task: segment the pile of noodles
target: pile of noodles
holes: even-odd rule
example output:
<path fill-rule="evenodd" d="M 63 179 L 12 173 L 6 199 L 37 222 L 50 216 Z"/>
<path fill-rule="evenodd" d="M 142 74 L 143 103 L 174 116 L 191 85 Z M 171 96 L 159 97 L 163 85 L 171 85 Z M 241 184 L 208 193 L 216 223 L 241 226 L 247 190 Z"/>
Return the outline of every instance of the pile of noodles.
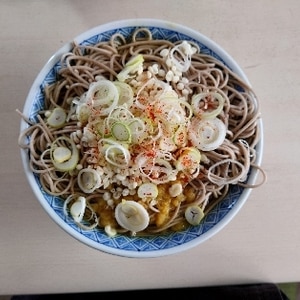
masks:
<path fill-rule="evenodd" d="M 55 129 L 48 127 L 43 116 L 44 112 L 58 106 L 68 111 L 70 106 L 70 99 L 80 96 L 88 90 L 90 83 L 95 81 L 100 76 L 112 81 L 116 80 L 117 75 L 132 56 L 142 54 L 144 58 L 144 67 L 156 63 L 163 69 L 169 69 L 159 54 L 163 48 L 172 49 L 178 42 L 173 43 L 169 41 L 152 39 L 151 33 L 146 29 L 140 29 L 133 33 L 130 42 L 120 34 L 113 35 L 109 41 L 93 45 L 80 45 L 74 44 L 72 50 L 61 58 L 61 65 L 56 82 L 45 87 L 45 110 L 39 113 L 37 122 L 33 122 L 23 115 L 29 126 L 19 137 L 19 146 L 29 151 L 31 171 L 39 175 L 40 181 L 45 191 L 50 194 L 65 199 L 72 194 L 83 194 L 76 181 L 76 176 L 70 172 L 61 173 L 56 171 L 48 155 L 42 155 L 52 142 L 59 136 L 65 135 L 69 136 L 80 129 L 76 120 L 70 119 L 63 128 Z M 190 68 L 183 74 L 189 81 L 184 85 L 191 95 L 202 92 L 213 91 L 220 93 L 225 99 L 224 107 L 219 117 L 227 127 L 226 138 L 222 145 L 215 150 L 205 152 L 205 160 L 201 163 L 202 167 L 198 176 L 186 185 L 194 189 L 197 195 L 194 204 L 200 205 L 206 215 L 218 202 L 225 198 L 232 184 L 251 188 L 260 186 L 263 182 L 252 185 L 247 185 L 247 177 L 239 178 L 241 164 L 248 175 L 251 168 L 256 168 L 263 172 L 259 166 L 255 164 L 256 158 L 256 146 L 260 139 L 260 135 L 258 123 L 260 116 L 258 104 L 251 87 L 235 74 L 221 62 L 212 56 L 204 54 L 200 50 L 192 55 Z M 172 214 L 167 222 L 159 228 L 150 225 L 143 233 L 155 233 L 167 230 L 183 220 L 186 204 L 182 203 Z M 89 204 L 94 202 L 106 192 L 100 188 L 91 194 L 85 196 Z M 79 163 L 85 167 L 89 165 L 89 155 L 82 149 Z M 175 91 L 180 95 L 180 91 L 175 83 L 171 83 Z M 239 165 L 221 162 L 233 160 L 239 162 Z M 216 166 L 208 172 L 211 165 Z M 125 231 L 118 227 L 118 232 Z"/>

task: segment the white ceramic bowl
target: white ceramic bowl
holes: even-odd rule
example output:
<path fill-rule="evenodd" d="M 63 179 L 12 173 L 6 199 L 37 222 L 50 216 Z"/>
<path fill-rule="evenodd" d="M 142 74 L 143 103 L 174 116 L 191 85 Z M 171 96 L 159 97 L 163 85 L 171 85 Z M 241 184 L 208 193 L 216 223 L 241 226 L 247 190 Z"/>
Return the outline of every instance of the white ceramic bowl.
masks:
<path fill-rule="evenodd" d="M 176 232 L 168 235 L 148 237 L 131 237 L 120 235 L 113 237 L 108 237 L 103 231 L 96 229 L 89 231 L 84 231 L 74 224 L 73 220 L 64 215 L 62 202 L 59 198 L 51 196 L 44 192 L 37 176 L 30 171 L 27 152 L 20 150 L 26 176 L 35 195 L 42 206 L 52 219 L 69 234 L 84 244 L 108 253 L 128 257 L 155 257 L 177 253 L 191 248 L 202 243 L 220 231 L 238 212 L 249 196 L 251 189 L 240 187 L 236 185 L 231 188 L 228 196 L 215 207 L 205 218 L 201 224 L 182 232 Z M 129 34 L 133 27 L 140 26 L 148 27 L 156 37 L 175 40 L 193 40 L 200 46 L 202 51 L 221 60 L 239 76 L 249 83 L 248 79 L 233 58 L 214 42 L 200 33 L 184 26 L 161 20 L 147 19 L 133 19 L 113 22 L 93 28 L 81 34 L 74 39 L 77 43 L 92 44 L 101 40 L 106 40 L 115 32 L 121 30 L 124 35 Z M 53 82 L 59 66 L 60 56 L 71 49 L 71 42 L 57 51 L 44 66 L 33 83 L 26 100 L 23 111 L 26 116 L 34 117 L 43 106 L 44 98 L 40 88 L 46 82 Z M 260 127 L 261 137 L 260 141 L 256 147 L 257 153 L 257 165 L 261 164 L 263 146 L 262 121 L 260 120 L 258 126 Z M 257 170 L 251 170 L 247 182 L 251 184 L 256 181 Z M 21 120 L 21 132 L 28 126 L 25 122 Z"/>

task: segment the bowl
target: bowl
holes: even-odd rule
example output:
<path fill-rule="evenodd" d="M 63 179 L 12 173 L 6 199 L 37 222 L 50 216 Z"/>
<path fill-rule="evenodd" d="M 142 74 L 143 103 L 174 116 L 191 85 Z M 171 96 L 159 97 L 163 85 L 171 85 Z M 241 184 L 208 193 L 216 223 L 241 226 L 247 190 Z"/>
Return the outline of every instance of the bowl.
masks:
<path fill-rule="evenodd" d="M 257 179 L 263 151 L 263 131 L 262 122 L 259 118 L 256 125 L 260 135 L 255 147 L 255 164 L 259 168 L 250 168 L 242 184 L 230 184 L 226 197 L 217 203 L 204 217 L 198 225 L 188 226 L 182 230 L 166 233 L 150 235 L 136 235 L 118 234 L 110 237 L 104 230 L 97 227 L 86 230 L 75 223 L 73 218 L 65 214 L 63 201 L 59 196 L 51 195 L 45 191 L 38 175 L 31 171 L 28 149 L 21 149 L 21 157 L 27 179 L 37 199 L 49 216 L 67 233 L 86 245 L 110 254 L 127 257 L 142 258 L 163 256 L 178 253 L 199 245 L 216 234 L 229 223 L 245 203 Z M 61 57 L 71 50 L 73 43 L 84 45 L 92 45 L 109 39 L 113 34 L 120 33 L 127 38 L 131 35 L 134 29 L 140 27 L 145 27 L 149 29 L 154 39 L 164 39 L 173 42 L 185 40 L 199 46 L 201 52 L 216 59 L 223 64 L 250 86 L 248 79 L 237 63 L 221 46 L 202 34 L 183 25 L 161 20 L 149 19 L 129 19 L 127 20 L 120 20 L 95 27 L 79 35 L 71 42 L 59 49 L 46 63 L 34 81 L 26 99 L 23 111 L 23 115 L 36 122 L 38 113 L 44 109 L 44 97 L 43 90 L 46 85 L 55 82 L 61 67 Z M 28 123 L 22 118 L 20 129 L 21 133 L 28 129 Z M 258 102 L 252 94 L 250 100 L 254 105 L 258 110 Z M 244 90 L 241 86 L 237 85 L 237 90 Z M 24 139 L 29 142 L 30 136 Z"/>

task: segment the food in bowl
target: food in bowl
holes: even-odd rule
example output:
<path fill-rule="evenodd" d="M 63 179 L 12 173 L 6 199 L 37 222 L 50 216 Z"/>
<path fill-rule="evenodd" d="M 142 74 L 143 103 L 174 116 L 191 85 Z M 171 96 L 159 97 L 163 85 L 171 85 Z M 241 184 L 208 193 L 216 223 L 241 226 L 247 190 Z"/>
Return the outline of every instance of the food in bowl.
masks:
<path fill-rule="evenodd" d="M 97 41 L 93 39 L 79 43 L 74 42 L 69 50 L 63 54 L 51 71 L 51 79 L 41 83 L 42 106 L 31 116 L 21 114 L 29 127 L 22 129 L 19 141 L 20 147 L 28 152 L 30 169 L 35 175 L 44 193 L 60 199 L 65 217 L 71 219 L 82 230 L 101 230 L 109 237 L 122 236 L 153 236 L 183 231 L 200 224 L 213 209 L 226 198 L 232 186 L 251 188 L 262 185 L 247 181 L 251 168 L 261 169 L 256 162 L 256 148 L 261 139 L 259 127 L 260 114 L 257 100 L 249 83 L 231 70 L 221 59 L 206 53 L 197 41 L 187 36 L 183 39 L 164 38 L 150 26 L 131 26 L 129 31 L 115 30 L 104 40 Z"/>

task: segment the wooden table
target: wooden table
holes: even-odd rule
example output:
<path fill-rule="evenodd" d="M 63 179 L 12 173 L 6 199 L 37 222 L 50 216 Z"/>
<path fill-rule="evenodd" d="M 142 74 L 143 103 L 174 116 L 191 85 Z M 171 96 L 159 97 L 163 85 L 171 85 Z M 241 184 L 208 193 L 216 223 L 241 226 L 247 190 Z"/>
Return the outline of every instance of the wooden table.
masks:
<path fill-rule="evenodd" d="M 0 216 L 0 294 L 53 293 L 203 286 L 227 284 L 300 281 L 300 205 L 299 190 L 300 160 L 298 156 L 300 147 L 299 123 L 300 109 L 299 99 L 300 89 L 300 7 L 298 0 L 204 1 L 193 0 L 179 1 L 175 0 L 127 1 L 112 0 L 108 1 L 72 1 L 0 0 L 0 64 L 1 176 L 0 187 L 1 193 Z M 44 211 L 33 194 L 22 169 L 18 140 L 20 119 L 15 109 L 22 109 L 31 84 L 44 64 L 56 50 L 82 32 L 92 27 L 108 22 L 128 18 L 151 18 L 164 19 L 185 25 L 201 32 L 221 45 L 240 65 L 248 77 L 259 99 L 264 126 L 264 150 L 263 167 L 268 175 L 268 182 L 252 192 L 249 199 L 234 219 L 216 235 L 199 246 L 181 253 L 163 257 L 139 259 L 119 257 L 98 251 L 80 243 L 57 226 Z"/>

